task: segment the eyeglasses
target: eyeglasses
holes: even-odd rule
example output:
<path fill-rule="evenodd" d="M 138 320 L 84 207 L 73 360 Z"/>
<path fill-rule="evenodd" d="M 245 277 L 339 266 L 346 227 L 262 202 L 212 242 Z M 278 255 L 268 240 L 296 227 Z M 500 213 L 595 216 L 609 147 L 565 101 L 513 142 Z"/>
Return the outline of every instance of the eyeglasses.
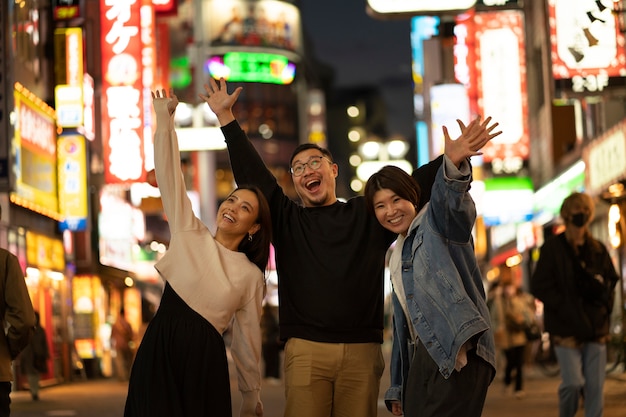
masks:
<path fill-rule="evenodd" d="M 319 170 L 322 164 L 322 159 L 326 159 L 329 163 L 333 163 L 329 159 L 323 156 L 313 156 L 305 163 L 300 163 L 295 165 L 291 167 L 290 171 L 295 177 L 299 177 L 304 173 L 306 166 L 310 167 L 313 170 Z"/>

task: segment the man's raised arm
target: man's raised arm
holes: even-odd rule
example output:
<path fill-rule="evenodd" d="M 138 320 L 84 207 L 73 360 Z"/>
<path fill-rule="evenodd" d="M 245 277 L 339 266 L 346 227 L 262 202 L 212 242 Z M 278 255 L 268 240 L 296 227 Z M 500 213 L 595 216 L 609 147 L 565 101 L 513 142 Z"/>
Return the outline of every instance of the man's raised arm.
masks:
<path fill-rule="evenodd" d="M 244 88 L 238 86 L 230 95 L 227 90 L 226 81 L 222 78 L 218 82 L 211 78 L 208 84 L 204 84 L 205 94 L 198 94 L 209 106 L 212 111 L 216 114 L 226 141 L 231 165 L 236 183 L 240 185 L 244 184 L 257 185 L 263 192 L 268 201 L 276 189 L 280 189 L 273 174 L 268 170 L 260 155 L 238 123 L 233 113 L 232 108 Z"/>

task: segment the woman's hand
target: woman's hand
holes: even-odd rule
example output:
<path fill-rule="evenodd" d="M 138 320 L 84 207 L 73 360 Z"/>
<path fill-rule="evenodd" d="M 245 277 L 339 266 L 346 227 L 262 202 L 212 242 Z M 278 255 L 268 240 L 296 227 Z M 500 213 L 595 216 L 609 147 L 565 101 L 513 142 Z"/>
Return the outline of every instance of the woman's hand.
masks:
<path fill-rule="evenodd" d="M 162 89 L 163 90 L 158 90 L 151 92 L 153 101 L 162 99 L 169 100 L 167 103 L 167 108 L 170 115 L 174 113 L 179 102 L 177 96 L 174 94 L 173 89 L 169 89 L 169 98 L 167 97 L 166 90 Z"/>
<path fill-rule="evenodd" d="M 461 131 L 461 135 L 455 140 L 451 139 L 448 132 L 447 127 L 443 126 L 443 131 L 445 142 L 445 153 L 456 166 L 458 167 L 464 159 L 472 156 L 483 155 L 480 151 L 485 144 L 495 137 L 501 134 L 503 131 L 491 132 L 500 124 L 496 123 L 491 124 L 491 116 L 480 123 L 480 116 L 474 119 L 467 127 L 463 122 L 456 119 Z"/>

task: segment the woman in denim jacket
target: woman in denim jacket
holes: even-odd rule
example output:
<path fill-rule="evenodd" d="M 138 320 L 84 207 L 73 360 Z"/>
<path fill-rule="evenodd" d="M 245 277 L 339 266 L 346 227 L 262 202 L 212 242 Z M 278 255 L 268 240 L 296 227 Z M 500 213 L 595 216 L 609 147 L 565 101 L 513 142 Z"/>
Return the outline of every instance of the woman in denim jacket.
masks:
<path fill-rule="evenodd" d="M 488 387 L 495 374 L 495 346 L 482 279 L 475 255 L 472 234 L 476 213 L 474 202 L 468 192 L 472 178 L 468 157 L 481 154 L 471 150 L 477 140 L 491 139 L 501 132 L 491 133 L 498 123 L 488 127 L 490 117 L 482 123 L 477 119 L 466 127 L 459 121 L 463 135 L 455 141 L 451 140 L 444 126 L 446 146 L 444 162 L 435 179 L 430 202 L 418 214 L 419 187 L 412 178 L 399 168 L 386 165 L 366 182 L 365 195 L 369 207 L 384 227 L 399 234 L 397 243 L 389 262 L 393 286 L 394 334 L 390 371 L 392 385 L 385 397 L 389 409 L 394 415 L 417 416 L 481 416 Z"/>

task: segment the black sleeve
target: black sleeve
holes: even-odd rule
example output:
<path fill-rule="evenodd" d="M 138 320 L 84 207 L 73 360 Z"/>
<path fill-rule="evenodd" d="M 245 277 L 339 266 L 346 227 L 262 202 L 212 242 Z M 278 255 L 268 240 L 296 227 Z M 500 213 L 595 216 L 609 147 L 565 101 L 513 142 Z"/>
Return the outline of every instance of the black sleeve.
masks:
<path fill-rule="evenodd" d="M 237 121 L 234 121 L 221 128 L 225 138 L 229 154 L 230 162 L 237 185 L 256 185 L 261 189 L 266 198 L 270 201 L 274 192 L 281 190 L 275 178 L 266 166 L 256 149 L 245 133 L 240 127 Z"/>
<path fill-rule="evenodd" d="M 412 176 L 415 178 L 419 185 L 421 190 L 420 200 L 418 210 L 420 209 L 430 200 L 432 187 L 434 183 L 438 171 L 443 162 L 443 155 L 440 155 L 439 157 L 420 167 L 413 171 Z"/>

